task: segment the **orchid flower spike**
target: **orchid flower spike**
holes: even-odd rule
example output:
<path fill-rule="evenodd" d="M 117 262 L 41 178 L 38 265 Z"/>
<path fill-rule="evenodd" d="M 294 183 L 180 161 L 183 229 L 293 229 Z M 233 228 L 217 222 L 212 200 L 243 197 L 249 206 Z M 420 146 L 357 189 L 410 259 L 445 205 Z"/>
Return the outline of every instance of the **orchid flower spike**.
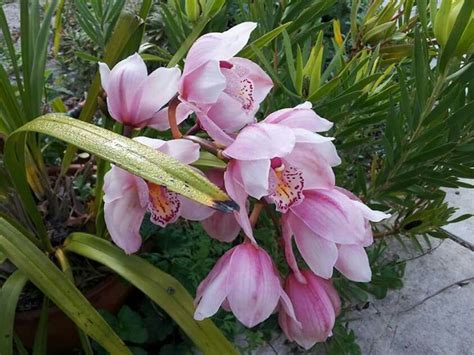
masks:
<path fill-rule="evenodd" d="M 116 121 L 135 128 L 142 128 L 146 126 L 154 126 L 158 129 L 165 130 L 169 128 L 167 124 L 167 118 L 165 122 L 162 108 L 177 94 L 178 87 L 181 74 L 179 68 L 159 68 L 148 75 L 145 63 L 138 53 L 136 53 L 119 62 L 110 70 L 106 63 L 99 62 L 99 68 L 102 86 L 107 95 L 107 105 L 109 113 Z M 178 117 L 182 120 L 185 113 L 181 107 Z"/>

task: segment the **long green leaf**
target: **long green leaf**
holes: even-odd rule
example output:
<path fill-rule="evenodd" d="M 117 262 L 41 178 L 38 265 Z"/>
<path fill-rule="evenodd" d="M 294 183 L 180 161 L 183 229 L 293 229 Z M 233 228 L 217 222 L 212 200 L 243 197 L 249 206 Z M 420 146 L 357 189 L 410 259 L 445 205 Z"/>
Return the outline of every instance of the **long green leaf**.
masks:
<path fill-rule="evenodd" d="M 41 311 L 40 318 L 36 332 L 35 337 L 34 343 L 32 351 L 32 355 L 43 355 L 47 354 L 47 349 L 48 343 L 47 345 L 48 333 L 48 323 L 50 303 L 48 298 L 44 295 Z"/>
<path fill-rule="evenodd" d="M 27 132 L 36 132 L 46 134 L 65 141 L 111 162 L 122 168 L 151 182 L 168 187 L 169 189 L 201 203 L 225 211 L 230 211 L 236 208 L 235 203 L 217 187 L 204 177 L 177 160 L 140 143 L 100 127 L 78 120 L 73 119 L 63 114 L 47 114 L 30 122 L 11 134 L 6 143 L 6 163 L 11 174 L 15 176 L 14 180 L 17 185 L 19 191 L 25 191 L 24 167 L 15 158 L 15 152 L 22 149 L 24 138 Z M 22 196 L 29 207 L 34 203 L 31 196 Z"/>
<path fill-rule="evenodd" d="M 456 48 L 468 24 L 471 20 L 472 14 L 474 10 L 474 0 L 465 0 L 460 10 L 452 29 L 445 47 L 442 51 L 439 63 L 440 71 L 444 72 L 450 59 L 456 55 Z"/>
<path fill-rule="evenodd" d="M 194 311 L 193 300 L 184 287 L 175 279 L 137 256 L 127 256 L 121 250 L 104 240 L 85 233 L 74 233 L 65 240 L 65 251 L 75 253 L 96 261 L 110 268 L 127 280 L 147 295 L 170 315 L 201 350 L 205 354 L 238 354 L 234 348 L 210 320 L 196 321 L 193 318 Z"/>
<path fill-rule="evenodd" d="M 28 280 L 27 276 L 21 271 L 18 270 L 10 276 L 4 284 L 0 291 L 0 308 L 1 312 L 0 321 L 0 354 L 5 355 L 13 355 L 13 340 L 14 322 L 18 300 L 23 288 Z"/>
<path fill-rule="evenodd" d="M 132 354 L 112 329 L 62 271 L 58 269 L 44 253 L 4 219 L 0 217 L 0 248 L 10 260 L 20 270 L 81 329 L 100 344 L 108 351 L 113 354 Z"/>

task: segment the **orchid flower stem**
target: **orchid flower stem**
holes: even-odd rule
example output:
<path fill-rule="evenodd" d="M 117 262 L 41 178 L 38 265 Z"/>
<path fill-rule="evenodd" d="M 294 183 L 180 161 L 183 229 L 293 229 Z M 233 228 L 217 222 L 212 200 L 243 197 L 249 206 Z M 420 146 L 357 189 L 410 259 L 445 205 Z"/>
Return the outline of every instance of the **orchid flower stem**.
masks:
<path fill-rule="evenodd" d="M 133 127 L 128 125 L 124 124 L 123 129 L 123 136 L 130 138 L 132 135 L 133 131 Z"/>
<path fill-rule="evenodd" d="M 180 100 L 176 97 L 170 101 L 168 108 L 168 117 L 169 123 L 173 138 L 175 139 L 179 139 L 183 137 L 179 129 L 176 118 L 176 110 Z"/>
<path fill-rule="evenodd" d="M 262 210 L 263 210 L 264 206 L 265 206 L 263 202 L 258 201 L 255 205 L 253 209 L 249 218 L 252 228 L 254 228 Z"/>
<path fill-rule="evenodd" d="M 198 125 L 197 123 L 191 127 L 185 134 L 186 136 L 191 135 L 193 135 L 200 131 L 201 127 L 200 129 L 199 123 Z"/>
<path fill-rule="evenodd" d="M 207 151 L 213 154 L 217 157 L 222 160 L 226 160 L 222 155 L 221 150 L 212 142 L 206 139 L 199 137 L 191 135 L 185 135 L 181 138 L 186 139 L 199 144 L 203 150 Z"/>

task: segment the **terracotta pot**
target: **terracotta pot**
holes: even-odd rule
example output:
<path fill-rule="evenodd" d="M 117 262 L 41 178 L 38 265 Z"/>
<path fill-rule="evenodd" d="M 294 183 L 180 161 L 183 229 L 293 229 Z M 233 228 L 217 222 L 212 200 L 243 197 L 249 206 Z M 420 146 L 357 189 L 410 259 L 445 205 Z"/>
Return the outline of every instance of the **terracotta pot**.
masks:
<path fill-rule="evenodd" d="M 62 311 L 55 306 L 49 309 L 48 328 L 48 354 L 65 354 L 65 351 L 71 350 L 76 347 L 80 347 L 80 343 L 76 326 Z M 86 294 L 87 300 L 97 309 L 104 309 L 115 314 L 125 304 L 126 300 L 134 289 L 131 285 L 126 285 L 118 276 L 110 276 L 95 288 Z M 15 331 L 25 346 L 29 348 L 33 346 L 34 341 L 40 316 L 40 309 L 36 310 L 21 312 L 17 313 L 15 320 Z"/>

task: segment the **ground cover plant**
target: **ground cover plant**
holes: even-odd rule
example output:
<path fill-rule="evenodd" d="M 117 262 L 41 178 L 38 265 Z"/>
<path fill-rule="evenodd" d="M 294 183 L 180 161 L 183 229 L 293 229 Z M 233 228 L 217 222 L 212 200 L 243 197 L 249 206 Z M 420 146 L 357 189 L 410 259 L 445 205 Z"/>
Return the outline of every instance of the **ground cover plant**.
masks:
<path fill-rule="evenodd" d="M 390 289 L 402 288 L 403 262 L 385 258 L 388 237 L 421 251 L 430 247 L 430 238 L 450 238 L 442 226 L 469 218 L 470 214 L 453 219 L 454 210 L 445 204 L 443 187 L 472 187 L 462 179 L 473 177 L 473 67 L 474 3 L 468 0 L 420 1 L 239 1 L 207 0 L 155 2 L 97 1 L 24 1 L 20 1 L 21 29 L 18 37 L 11 33 L 2 9 L 0 15 L 2 38 L 0 76 L 0 127 L 2 138 L 0 241 L 0 353 L 46 353 L 54 347 L 51 305 L 56 305 L 77 326 L 79 350 L 85 353 L 191 353 L 197 349 L 205 353 L 233 353 L 251 351 L 281 332 L 300 349 L 333 353 L 359 353 L 354 334 L 347 327 L 346 311 L 366 304 L 369 294 L 382 299 Z M 115 275 L 142 292 L 115 306 L 116 315 L 95 304 L 91 294 Z M 28 340 L 18 325 L 21 311 L 38 308 L 33 339 Z"/>

